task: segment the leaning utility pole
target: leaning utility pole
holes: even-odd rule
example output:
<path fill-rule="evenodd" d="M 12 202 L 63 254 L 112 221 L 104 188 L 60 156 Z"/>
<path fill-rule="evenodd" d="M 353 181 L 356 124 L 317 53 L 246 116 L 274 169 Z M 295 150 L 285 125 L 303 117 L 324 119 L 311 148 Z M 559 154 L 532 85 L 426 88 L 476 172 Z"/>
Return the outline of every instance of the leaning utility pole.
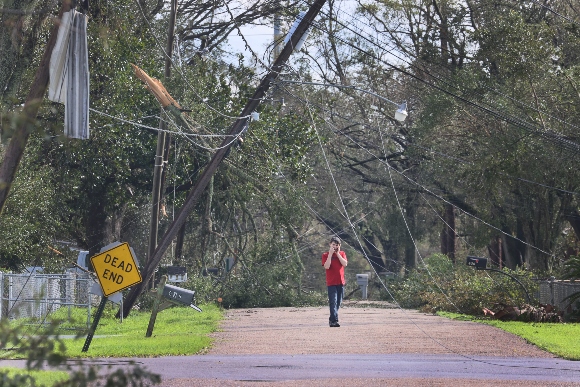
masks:
<path fill-rule="evenodd" d="M 32 131 L 37 114 L 49 84 L 49 72 L 51 56 L 57 39 L 58 31 L 63 14 L 71 9 L 72 0 L 63 0 L 59 14 L 51 30 L 50 36 L 45 48 L 44 53 L 32 84 L 15 131 L 6 150 L 2 164 L 0 166 L 0 216 L 2 212 L 21 160 L 28 140 Z"/>
<path fill-rule="evenodd" d="M 272 83 L 278 76 L 292 53 L 295 47 L 312 23 L 324 4 L 326 0 L 316 0 L 302 19 L 295 31 L 267 74 L 263 79 L 253 95 L 248 102 L 237 120 L 232 125 L 228 134 L 212 158 L 196 183 L 188 195 L 185 202 L 159 243 L 154 253 L 148 260 L 142 272 L 143 282 L 131 288 L 124 301 L 122 313 L 125 318 L 135 303 L 139 295 L 143 292 L 145 285 L 153 275 L 165 252 L 175 237 L 204 191 L 215 172 L 231 147 L 232 138 L 239 135 L 244 129 L 248 123 L 250 114 L 256 110 Z"/>
<path fill-rule="evenodd" d="M 164 120 L 160 119 L 159 126 L 161 130 L 158 133 L 154 171 L 152 195 L 151 217 L 150 226 L 149 245 L 147 257 L 147 261 L 149 261 L 157 246 L 160 205 L 162 200 L 162 195 L 161 193 L 163 184 L 162 180 L 165 161 L 166 143 L 170 141 L 166 132 L 167 126 Z M 164 83 L 171 77 L 171 69 L 177 10 L 177 0 L 171 0 L 171 10 L 168 31 L 168 35 L 165 56 Z"/>

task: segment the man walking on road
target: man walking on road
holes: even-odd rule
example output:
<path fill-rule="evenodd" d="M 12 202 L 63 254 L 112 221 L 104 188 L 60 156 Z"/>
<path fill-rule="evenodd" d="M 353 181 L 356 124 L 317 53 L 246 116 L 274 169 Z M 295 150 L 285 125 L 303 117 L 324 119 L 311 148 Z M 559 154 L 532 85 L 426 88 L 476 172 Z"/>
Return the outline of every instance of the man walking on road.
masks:
<path fill-rule="evenodd" d="M 340 327 L 338 319 L 338 310 L 341 305 L 344 292 L 345 279 L 344 274 L 344 269 L 347 265 L 347 260 L 346 253 L 340 250 L 341 241 L 337 236 L 331 237 L 329 251 L 322 254 L 322 264 L 326 270 L 326 280 L 328 291 L 330 313 L 329 322 L 330 327 Z"/>

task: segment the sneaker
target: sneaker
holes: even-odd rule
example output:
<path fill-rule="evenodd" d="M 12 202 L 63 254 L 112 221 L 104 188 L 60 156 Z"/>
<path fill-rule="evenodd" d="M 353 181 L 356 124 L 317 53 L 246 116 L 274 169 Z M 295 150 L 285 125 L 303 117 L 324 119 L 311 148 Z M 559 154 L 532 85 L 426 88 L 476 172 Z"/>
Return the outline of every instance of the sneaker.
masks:
<path fill-rule="evenodd" d="M 332 322 L 331 324 L 330 322 L 330 327 L 340 327 L 340 324 L 337 322 Z"/>

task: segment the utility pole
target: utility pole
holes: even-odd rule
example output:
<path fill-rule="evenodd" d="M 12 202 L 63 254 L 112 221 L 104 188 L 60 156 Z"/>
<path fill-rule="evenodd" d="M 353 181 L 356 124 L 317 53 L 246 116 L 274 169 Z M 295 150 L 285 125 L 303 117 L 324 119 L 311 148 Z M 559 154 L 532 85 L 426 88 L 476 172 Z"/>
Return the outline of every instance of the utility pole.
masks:
<path fill-rule="evenodd" d="M 151 216 L 149 242 L 147 260 L 149 261 L 153 254 L 157 246 L 159 219 L 159 215 L 162 198 L 163 180 L 166 156 L 168 155 L 170 139 L 166 132 L 167 126 L 164 120 L 160 119 L 156 151 L 153 182 L 152 197 Z M 177 10 L 177 0 L 171 0 L 171 9 L 166 50 L 164 74 L 164 83 L 167 83 L 171 75 L 171 69 Z"/>
<path fill-rule="evenodd" d="M 2 164 L 0 166 L 0 216 L 3 209 L 12 185 L 30 135 L 33 129 L 35 119 L 47 89 L 49 81 L 49 76 L 50 60 L 56 41 L 61 18 L 63 14 L 71 9 L 72 0 L 63 0 L 57 21 L 53 25 L 44 53 L 27 97 L 16 129 L 12 137 L 6 150 Z"/>
<path fill-rule="evenodd" d="M 281 20 L 279 12 L 277 11 L 274 16 L 274 41 L 273 58 L 274 62 L 278 57 L 282 49 L 283 37 L 283 35 L 281 29 Z"/>
<path fill-rule="evenodd" d="M 139 295 L 143 292 L 145 283 L 149 281 L 167 249 L 199 199 L 222 161 L 230 149 L 232 137 L 240 134 L 249 122 L 248 116 L 257 109 L 273 81 L 278 77 L 297 44 L 320 11 L 326 0 L 316 0 L 302 19 L 291 38 L 285 46 L 268 73 L 263 79 L 253 95 L 248 101 L 239 118 L 230 127 L 229 136 L 225 138 L 221 145 L 215 153 L 198 180 L 188 195 L 184 204 L 159 243 L 154 253 L 149 259 L 142 272 L 143 282 L 131 288 L 125 299 L 122 312 L 124 317 L 128 316 Z"/>

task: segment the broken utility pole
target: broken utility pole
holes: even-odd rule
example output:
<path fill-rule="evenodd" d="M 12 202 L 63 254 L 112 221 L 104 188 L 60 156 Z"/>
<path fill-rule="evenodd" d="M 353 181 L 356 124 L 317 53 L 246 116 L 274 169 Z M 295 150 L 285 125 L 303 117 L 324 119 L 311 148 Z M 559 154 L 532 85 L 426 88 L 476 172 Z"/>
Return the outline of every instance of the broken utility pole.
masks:
<path fill-rule="evenodd" d="M 152 194 L 152 201 L 150 227 L 149 244 L 147 258 L 147 262 L 153 254 L 157 245 L 158 237 L 159 215 L 163 197 L 162 193 L 165 162 L 168 158 L 169 144 L 171 140 L 166 132 L 167 128 L 165 121 L 161 118 L 159 124 L 160 131 L 158 133 L 155 162 L 154 163 L 154 172 Z M 168 81 L 171 75 L 171 70 L 177 10 L 177 0 L 171 0 L 171 10 L 168 31 L 168 35 L 165 56 L 164 82 Z"/>
<path fill-rule="evenodd" d="M 196 183 L 188 195 L 184 204 L 160 241 L 154 253 L 148 260 L 142 271 L 143 282 L 131 288 L 123 303 L 123 317 L 127 316 L 138 298 L 145 288 L 145 284 L 151 279 L 164 254 L 181 227 L 186 221 L 195 204 L 199 199 L 222 161 L 228 152 L 232 144 L 231 138 L 240 134 L 248 123 L 250 114 L 256 110 L 272 83 L 278 76 L 292 53 L 295 47 L 312 23 L 324 4 L 326 0 L 316 0 L 303 18 L 276 60 L 268 73 L 263 79 L 253 95 L 249 100 L 239 117 L 232 125 L 228 134 L 212 158 Z"/>
<path fill-rule="evenodd" d="M 72 0 L 64 0 L 60 9 L 58 18 L 55 22 L 51 30 L 49 39 L 46 45 L 44 53 L 27 97 L 19 120 L 17 126 L 6 150 L 2 164 L 0 166 L 0 216 L 3 209 L 13 182 L 34 124 L 39 109 L 47 89 L 49 81 L 49 75 L 50 61 L 54 47 L 56 42 L 61 19 L 64 13 L 70 11 Z"/>

